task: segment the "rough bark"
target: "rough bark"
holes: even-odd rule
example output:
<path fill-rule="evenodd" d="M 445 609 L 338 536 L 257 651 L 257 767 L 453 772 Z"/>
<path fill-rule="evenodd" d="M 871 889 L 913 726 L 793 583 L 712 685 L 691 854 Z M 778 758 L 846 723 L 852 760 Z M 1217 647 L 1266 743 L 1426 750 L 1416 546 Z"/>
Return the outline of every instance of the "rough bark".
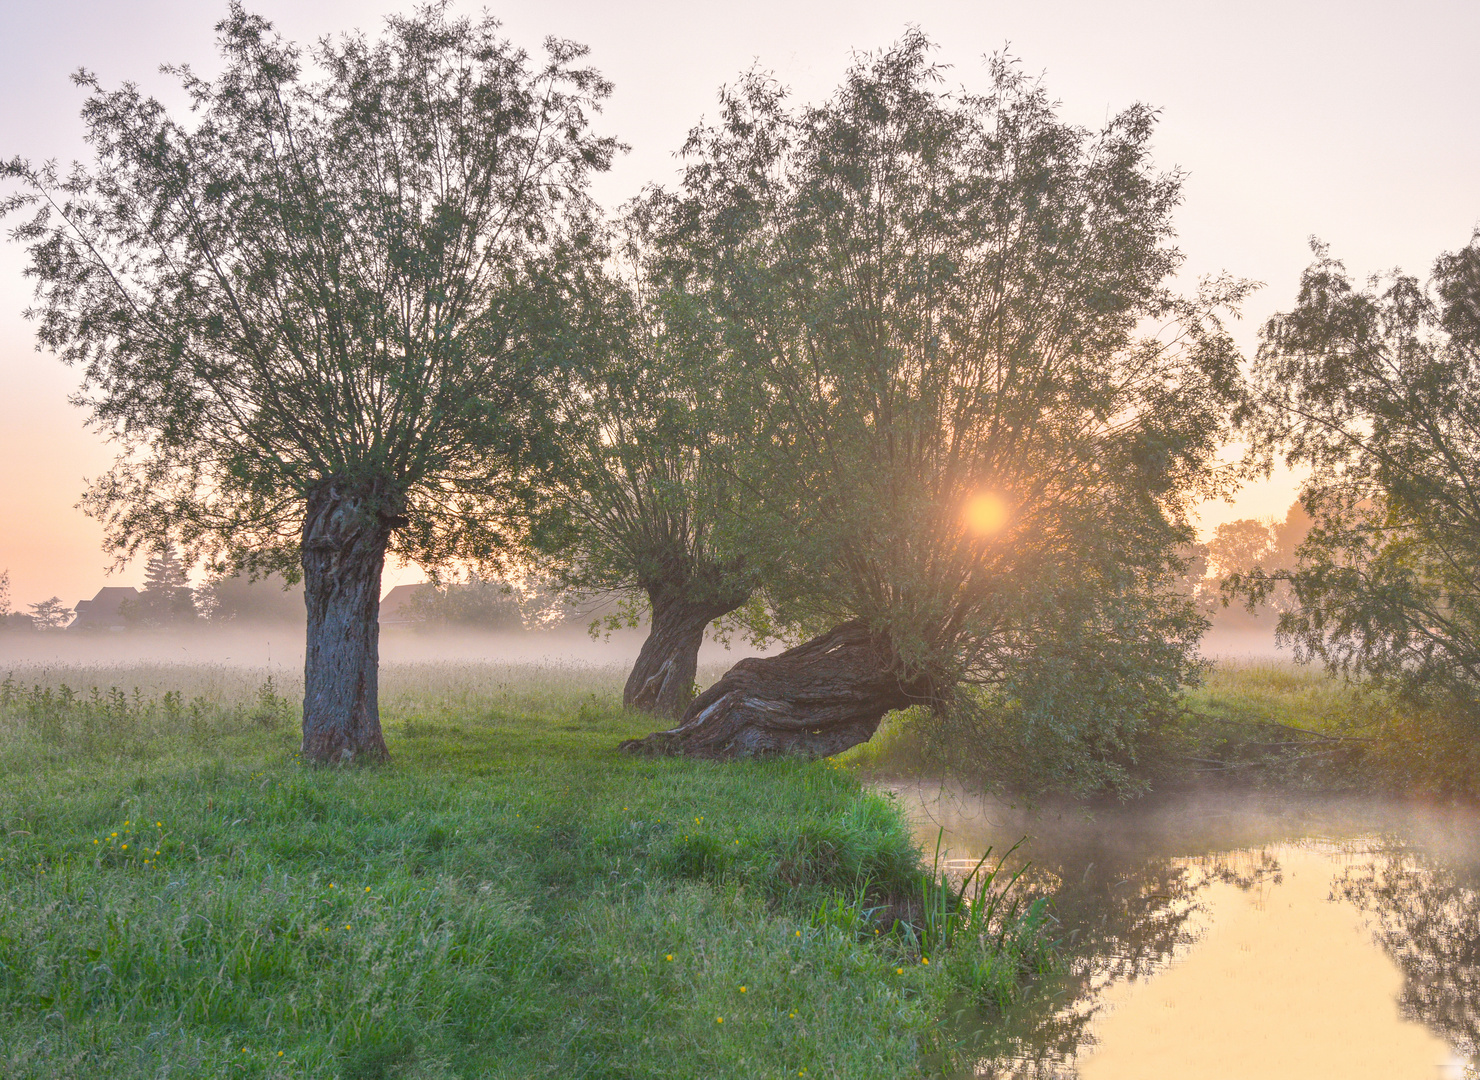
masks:
<path fill-rule="evenodd" d="M 886 712 L 911 706 L 924 698 L 920 688 L 903 685 L 895 671 L 893 652 L 886 638 L 870 632 L 862 622 L 850 622 L 775 657 L 745 658 L 690 704 L 678 727 L 622 743 L 621 748 L 632 753 L 679 755 L 716 759 L 786 754 L 830 756 L 871 738 Z"/>
<path fill-rule="evenodd" d="M 666 719 L 679 720 L 692 699 L 698 656 L 705 630 L 710 622 L 734 609 L 738 604 L 727 607 L 718 603 L 698 603 L 660 595 L 651 596 L 652 619 L 649 632 L 625 686 L 623 700 L 625 706 L 649 712 Z"/>
<path fill-rule="evenodd" d="M 383 761 L 388 757 L 378 714 L 378 607 L 385 552 L 391 530 L 406 522 L 399 514 L 400 503 L 375 483 L 357 484 L 329 480 L 310 491 L 301 545 L 307 619 L 302 755 L 304 761 L 322 764 Z"/>

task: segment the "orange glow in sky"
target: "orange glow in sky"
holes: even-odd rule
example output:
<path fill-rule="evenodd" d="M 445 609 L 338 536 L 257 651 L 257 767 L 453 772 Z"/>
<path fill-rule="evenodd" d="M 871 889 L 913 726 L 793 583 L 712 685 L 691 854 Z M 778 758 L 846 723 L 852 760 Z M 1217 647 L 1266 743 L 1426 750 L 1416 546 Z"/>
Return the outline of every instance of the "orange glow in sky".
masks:
<path fill-rule="evenodd" d="M 966 526 L 973 533 L 979 536 L 994 535 L 1004 527 L 1010 516 L 1009 508 L 1003 499 L 989 492 L 976 494 L 966 504 L 963 515 Z"/>

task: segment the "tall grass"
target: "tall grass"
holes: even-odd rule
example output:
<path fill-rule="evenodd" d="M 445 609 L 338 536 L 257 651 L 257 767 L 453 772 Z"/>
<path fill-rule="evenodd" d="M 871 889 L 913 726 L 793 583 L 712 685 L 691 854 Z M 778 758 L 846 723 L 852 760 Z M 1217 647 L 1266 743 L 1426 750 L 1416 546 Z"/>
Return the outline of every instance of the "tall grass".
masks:
<path fill-rule="evenodd" d="M 0 686 L 0 1077 L 598 1077 L 915 1076 L 939 1039 L 936 1022 L 959 987 L 946 960 L 920 953 L 917 903 L 926 870 L 899 809 L 828 762 L 712 763 L 625 758 L 612 747 L 652 724 L 619 708 L 619 673 L 597 670 L 420 664 L 388 672 L 383 714 L 394 764 L 378 770 L 309 770 L 295 761 L 297 701 L 275 672 L 177 671 L 176 690 L 158 673 L 115 671 L 108 687 L 90 671 L 17 671 Z M 870 932 L 817 913 L 866 908 Z"/>

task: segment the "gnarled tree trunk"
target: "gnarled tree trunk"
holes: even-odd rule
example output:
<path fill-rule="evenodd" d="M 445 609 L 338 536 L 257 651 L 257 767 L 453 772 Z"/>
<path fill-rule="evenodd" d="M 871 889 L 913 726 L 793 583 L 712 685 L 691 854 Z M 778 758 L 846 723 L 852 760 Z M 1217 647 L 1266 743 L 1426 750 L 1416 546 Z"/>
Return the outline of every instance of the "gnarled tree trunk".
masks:
<path fill-rule="evenodd" d="M 775 657 L 745 658 L 691 703 L 678 727 L 622 743 L 620 748 L 632 753 L 681 755 L 716 759 L 783 754 L 830 756 L 871 738 L 885 713 L 923 701 L 923 689 L 903 685 L 895 672 L 893 651 L 885 636 L 872 633 L 864 623 L 854 620 Z"/>
<path fill-rule="evenodd" d="M 330 479 L 309 492 L 301 546 L 307 616 L 302 758 L 315 764 L 381 761 L 388 757 L 378 715 L 378 607 L 385 551 L 391 530 L 406 523 L 399 515 L 401 502 L 384 491 L 380 483 L 352 484 Z"/>
<path fill-rule="evenodd" d="M 650 630 L 624 688 L 623 702 L 626 707 L 643 710 L 673 721 L 679 720 L 692 699 L 698 654 L 706 627 L 714 619 L 726 614 L 737 605 L 692 602 L 659 593 L 651 596 L 652 617 Z"/>

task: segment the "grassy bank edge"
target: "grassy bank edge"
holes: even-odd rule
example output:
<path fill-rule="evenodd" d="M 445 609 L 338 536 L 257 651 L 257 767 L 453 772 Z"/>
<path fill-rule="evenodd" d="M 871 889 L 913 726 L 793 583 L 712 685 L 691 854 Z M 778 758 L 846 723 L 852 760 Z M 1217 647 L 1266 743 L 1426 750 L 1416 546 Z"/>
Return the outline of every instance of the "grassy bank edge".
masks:
<path fill-rule="evenodd" d="M 965 986 L 982 1000 L 1011 996 L 1031 969 L 1051 963 L 1041 909 L 976 929 L 948 917 L 963 908 L 926 872 L 900 809 L 829 763 L 710 764 L 627 759 L 611 752 L 616 740 L 644 729 L 598 681 L 457 688 L 434 676 L 387 699 L 386 722 L 395 765 L 382 771 L 307 771 L 294 762 L 293 707 L 267 685 L 233 702 L 126 690 L 33 691 L 14 679 L 0 695 L 0 895 L 0 1013 L 6 1033 L 0 1076 L 121 1076 L 909 1076 L 941 1068 L 952 1056 L 938 1020 Z"/>

